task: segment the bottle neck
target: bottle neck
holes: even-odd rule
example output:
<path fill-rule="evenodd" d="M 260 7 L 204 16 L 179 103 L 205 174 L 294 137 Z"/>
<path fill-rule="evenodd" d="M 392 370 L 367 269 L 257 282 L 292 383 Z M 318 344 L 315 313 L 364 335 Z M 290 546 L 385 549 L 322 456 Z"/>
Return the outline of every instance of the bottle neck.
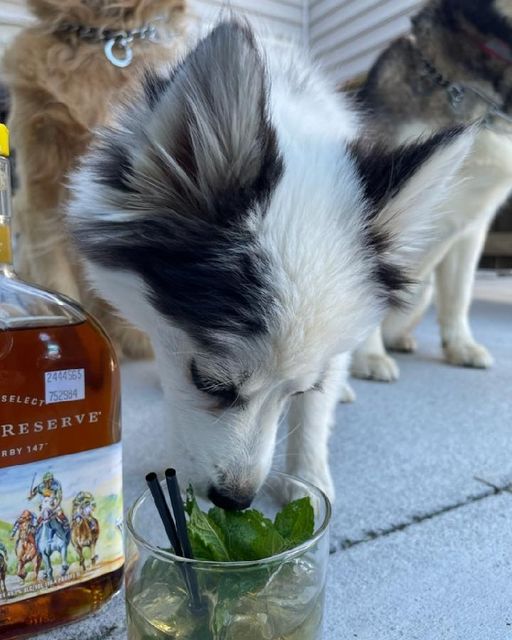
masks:
<path fill-rule="evenodd" d="M 11 218 L 12 214 L 11 207 L 12 196 L 11 191 L 11 185 L 10 164 L 7 158 L 0 156 L 0 275 L 11 276 L 13 273 L 13 267 L 12 262 L 13 258 L 11 234 Z"/>

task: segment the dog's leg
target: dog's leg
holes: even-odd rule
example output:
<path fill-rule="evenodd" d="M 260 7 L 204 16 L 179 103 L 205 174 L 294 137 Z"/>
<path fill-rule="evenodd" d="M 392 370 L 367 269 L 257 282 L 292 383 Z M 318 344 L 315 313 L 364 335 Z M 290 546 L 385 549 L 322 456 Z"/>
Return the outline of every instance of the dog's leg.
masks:
<path fill-rule="evenodd" d="M 16 271 L 24 280 L 64 294 L 78 301 L 82 300 L 77 281 L 79 266 L 69 253 L 69 246 L 63 231 L 65 226 L 61 216 L 50 201 L 48 208 L 44 208 L 45 203 L 52 198 L 46 192 L 44 201 L 41 190 L 52 192 L 52 185 L 42 187 L 34 180 L 30 187 L 20 189 L 14 199 L 14 233 L 19 236 L 14 257 Z M 39 210 L 33 203 L 36 198 L 41 204 Z M 57 187 L 54 192 L 60 192 Z"/>
<path fill-rule="evenodd" d="M 67 193 L 65 185 L 66 176 L 75 165 L 77 157 L 85 150 L 90 134 L 73 117 L 69 109 L 52 95 L 19 78 L 12 88 L 13 106 L 10 121 L 17 161 L 17 171 L 19 178 L 19 189 L 14 199 L 15 217 L 15 229 L 20 235 L 19 249 L 15 256 L 15 266 L 21 276 L 44 287 L 55 290 L 81 302 L 80 269 L 67 233 L 64 216 Z"/>
<path fill-rule="evenodd" d="M 431 302 L 433 295 L 433 274 L 430 274 L 424 281 L 415 285 L 412 290 L 410 289 L 407 296 L 406 305 L 401 309 L 393 309 L 387 315 L 382 325 L 382 332 L 385 345 L 389 350 L 410 353 L 415 351 L 417 347 L 416 341 L 411 334 L 412 331 L 420 321 Z"/>
<path fill-rule="evenodd" d="M 484 223 L 466 234 L 455 243 L 436 270 L 436 283 L 438 312 L 443 348 L 446 359 L 451 363 L 455 365 L 486 368 L 492 365 L 493 360 L 486 348 L 475 341 L 470 328 L 468 315 L 470 307 L 475 270 L 485 241 L 488 225 Z"/>
<path fill-rule="evenodd" d="M 356 393 L 351 385 L 349 384 L 348 379 L 345 379 L 342 384 L 341 389 L 339 395 L 339 401 L 343 403 L 350 403 L 355 402 L 356 398 Z"/>
<path fill-rule="evenodd" d="M 352 354 L 352 361 L 351 372 L 354 377 L 387 382 L 397 380 L 399 376 L 399 369 L 394 359 L 387 355 L 383 341 L 380 325 L 374 331 L 358 349 Z"/>
<path fill-rule="evenodd" d="M 289 413 L 289 433 L 287 447 L 287 471 L 319 486 L 333 501 L 335 492 L 328 461 L 328 440 L 335 417 L 335 409 L 339 399 L 340 388 L 346 380 L 349 360 L 349 354 L 343 354 L 333 358 L 323 380 L 321 389 L 309 391 L 299 396 L 293 398 Z"/>

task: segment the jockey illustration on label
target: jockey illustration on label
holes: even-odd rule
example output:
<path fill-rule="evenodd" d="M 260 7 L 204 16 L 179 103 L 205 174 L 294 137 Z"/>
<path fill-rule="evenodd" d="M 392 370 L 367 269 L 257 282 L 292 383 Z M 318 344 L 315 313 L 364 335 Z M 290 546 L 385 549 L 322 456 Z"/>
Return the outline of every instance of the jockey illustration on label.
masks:
<path fill-rule="evenodd" d="M 24 524 L 28 532 L 34 533 L 37 523 L 37 518 L 32 512 L 28 510 L 24 510 L 15 522 L 11 531 L 10 537 L 13 538 Z"/>
<path fill-rule="evenodd" d="M 99 557 L 96 552 L 96 546 L 100 533 L 100 525 L 98 520 L 94 517 L 93 513 L 96 508 L 96 503 L 93 494 L 88 491 L 79 491 L 75 496 L 72 502 L 71 533 L 71 541 L 79 557 L 79 564 L 84 572 L 86 569 L 86 563 L 83 549 L 88 548 L 90 552 L 90 556 L 91 566 L 95 566 Z"/>
<path fill-rule="evenodd" d="M 95 532 L 98 528 L 98 522 L 92 515 L 96 505 L 93 495 L 87 491 L 80 491 L 73 500 L 72 505 L 72 520 L 77 520 L 84 519 L 89 525 L 91 532 Z"/>
<path fill-rule="evenodd" d="M 65 534 L 65 530 L 69 528 L 69 523 L 62 509 L 61 503 L 62 501 L 62 486 L 60 482 L 54 478 L 53 473 L 48 471 L 44 473 L 41 483 L 32 488 L 29 494 L 28 499 L 30 500 L 36 496 L 40 496 L 39 510 L 41 512 L 43 505 L 51 508 L 54 519 L 54 527 L 63 538 Z M 41 514 L 38 519 L 38 525 L 42 520 Z"/>
<path fill-rule="evenodd" d="M 27 576 L 27 566 L 31 564 L 35 573 L 36 581 L 41 566 L 42 560 L 41 551 L 37 548 L 36 537 L 37 518 L 35 514 L 26 508 L 16 520 L 10 533 L 10 539 L 16 538 L 15 547 L 15 555 L 17 562 L 16 574 L 24 581 Z"/>

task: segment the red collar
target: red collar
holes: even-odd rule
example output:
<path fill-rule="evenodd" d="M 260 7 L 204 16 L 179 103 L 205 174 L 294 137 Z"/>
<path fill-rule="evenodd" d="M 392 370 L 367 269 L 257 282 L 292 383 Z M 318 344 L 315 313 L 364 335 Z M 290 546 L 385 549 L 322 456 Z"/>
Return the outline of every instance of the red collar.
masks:
<path fill-rule="evenodd" d="M 490 57 L 499 60 L 508 64 L 512 64 L 512 48 L 504 41 L 496 38 L 492 38 L 484 42 L 476 41 L 476 43 L 480 50 Z"/>

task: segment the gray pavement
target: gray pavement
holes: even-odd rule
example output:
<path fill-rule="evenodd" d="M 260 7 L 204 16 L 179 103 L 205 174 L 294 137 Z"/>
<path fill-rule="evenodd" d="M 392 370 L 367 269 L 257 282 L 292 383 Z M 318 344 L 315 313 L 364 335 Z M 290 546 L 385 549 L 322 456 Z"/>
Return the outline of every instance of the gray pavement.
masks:
<path fill-rule="evenodd" d="M 512 304 L 488 295 L 485 301 L 475 301 L 472 315 L 475 334 L 495 354 L 496 366 L 488 372 L 450 367 L 441 362 L 434 317 L 431 312 L 416 333 L 420 346 L 418 354 L 398 357 L 403 377 L 397 384 L 387 384 L 356 381 L 357 402 L 338 407 L 337 425 L 332 438 L 331 457 L 338 497 L 333 518 L 331 560 L 324 640 L 512 640 Z M 170 463 L 165 446 L 164 407 L 153 363 L 129 364 L 123 366 L 123 394 L 125 475 L 125 497 L 128 505 L 144 486 L 144 474 L 151 469 L 162 469 Z M 126 640 L 122 594 L 98 613 L 79 624 L 37 637 L 41 640 Z"/>

